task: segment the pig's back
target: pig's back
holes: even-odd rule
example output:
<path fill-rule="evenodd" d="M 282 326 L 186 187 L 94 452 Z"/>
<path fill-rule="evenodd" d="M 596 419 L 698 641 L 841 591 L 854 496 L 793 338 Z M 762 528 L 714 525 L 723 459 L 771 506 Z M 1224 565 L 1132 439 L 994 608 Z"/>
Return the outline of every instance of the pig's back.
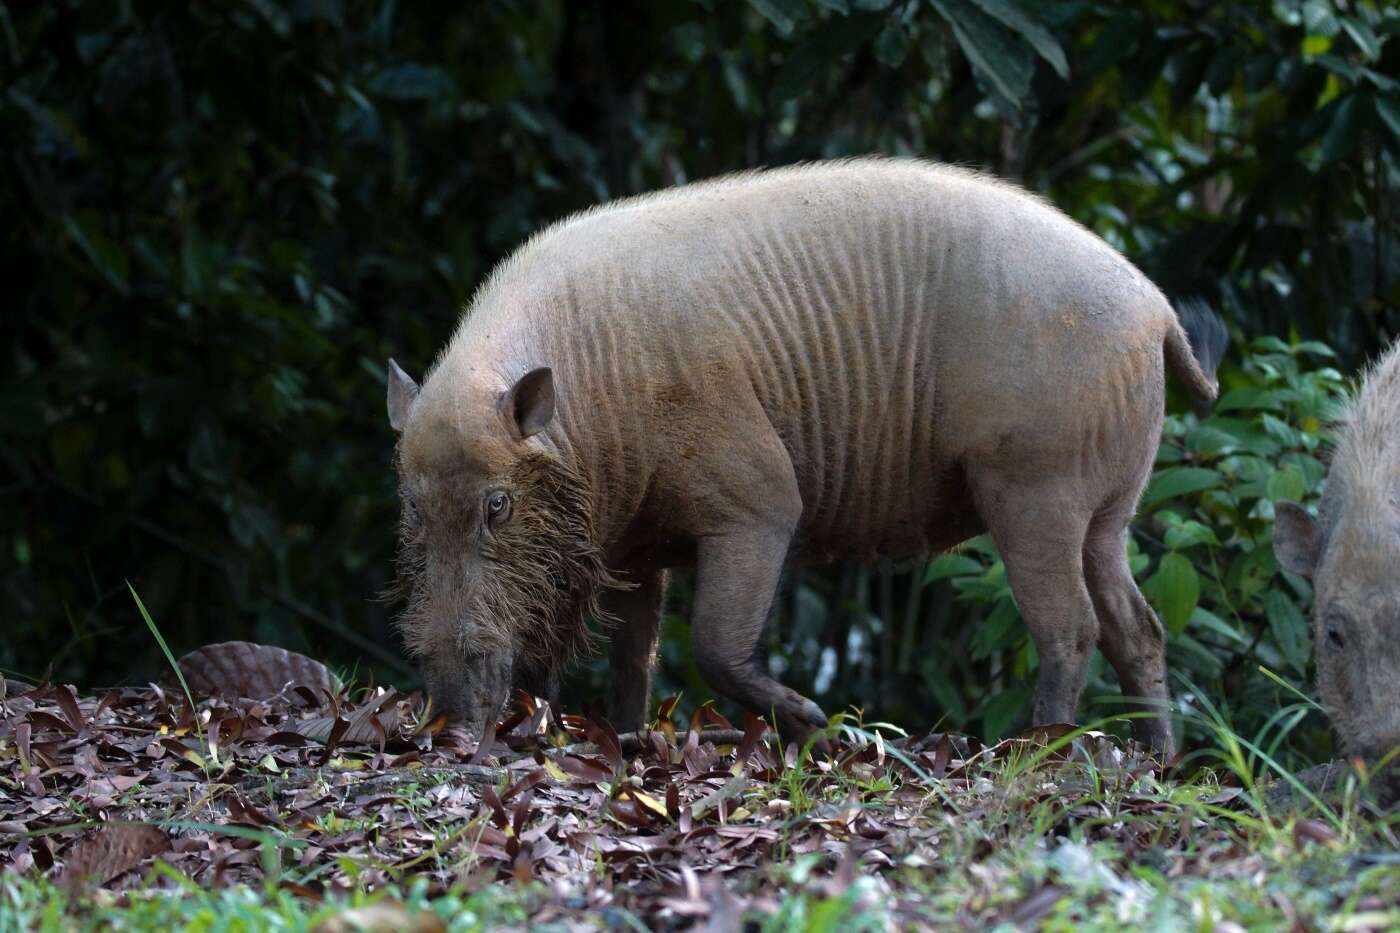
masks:
<path fill-rule="evenodd" d="M 566 415 L 599 461 L 597 482 L 620 491 L 674 452 L 647 447 L 666 443 L 665 422 L 696 406 L 720 410 L 752 391 L 791 457 L 803 500 L 803 534 L 814 549 L 830 555 L 915 552 L 928 546 L 946 503 L 967 501 L 957 471 L 969 449 L 1002 443 L 1033 418 L 1044 428 L 1066 413 L 1045 401 L 1085 390 L 1106 351 L 1161 344 L 1161 295 L 1125 259 L 1064 216 L 1016 189 L 955 169 L 905 161 L 861 160 L 742 176 L 604 207 L 544 233 L 492 278 L 473 318 L 478 329 L 499 329 L 505 318 L 532 321 L 520 349 L 542 345 L 575 397 L 590 400 Z M 1078 445 L 1072 425 L 1042 433 L 1050 444 Z M 623 498 L 640 502 L 642 489 L 631 489 Z"/>

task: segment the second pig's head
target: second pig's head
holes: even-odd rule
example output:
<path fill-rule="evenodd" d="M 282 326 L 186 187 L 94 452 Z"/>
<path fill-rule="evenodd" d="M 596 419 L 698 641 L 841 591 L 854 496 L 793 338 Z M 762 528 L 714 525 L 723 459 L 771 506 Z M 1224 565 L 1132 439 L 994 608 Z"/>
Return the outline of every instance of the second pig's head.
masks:
<path fill-rule="evenodd" d="M 1400 512 L 1393 504 L 1347 494 L 1343 477 L 1333 470 L 1322 522 L 1294 503 L 1277 502 L 1273 548 L 1283 568 L 1313 581 L 1315 602 L 1313 626 L 1318 691 L 1346 755 L 1361 757 L 1373 766 L 1384 760 L 1395 762 L 1377 775 L 1378 795 L 1387 803 L 1400 799 Z"/>

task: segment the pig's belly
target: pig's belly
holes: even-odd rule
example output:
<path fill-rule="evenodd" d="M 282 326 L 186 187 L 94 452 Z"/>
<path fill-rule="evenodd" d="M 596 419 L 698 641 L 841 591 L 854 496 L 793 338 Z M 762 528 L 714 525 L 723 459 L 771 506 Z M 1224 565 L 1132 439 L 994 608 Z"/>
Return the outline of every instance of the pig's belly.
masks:
<path fill-rule="evenodd" d="M 839 560 L 871 560 L 877 558 L 905 558 L 946 550 L 986 530 L 975 509 L 961 469 L 954 464 L 930 469 L 926 474 L 898 483 L 889 478 L 850 490 L 837 502 L 821 501 L 822 490 L 803 490 L 804 517 L 795 542 L 797 556 L 805 562 L 818 563 Z"/>

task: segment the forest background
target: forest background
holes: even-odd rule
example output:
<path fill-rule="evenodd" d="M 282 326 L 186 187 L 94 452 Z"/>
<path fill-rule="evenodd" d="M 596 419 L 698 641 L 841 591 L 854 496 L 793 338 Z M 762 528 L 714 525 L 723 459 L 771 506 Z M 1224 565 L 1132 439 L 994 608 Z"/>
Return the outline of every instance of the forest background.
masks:
<path fill-rule="evenodd" d="M 0 3 L 0 265 L 7 281 L 0 383 L 0 595 L 9 619 L 0 669 L 92 687 L 157 679 L 164 663 L 126 588 L 130 580 L 177 653 L 210 642 L 244 638 L 292 648 L 355 670 L 360 680 L 414 686 L 381 594 L 391 579 L 397 504 L 384 399 L 384 360 L 391 355 L 421 375 L 491 266 L 546 223 L 604 200 L 742 169 L 866 153 L 924 157 L 979 167 L 1039 192 L 1131 257 L 1172 296 L 1203 295 L 1225 316 L 1235 340 L 1221 372 L 1227 396 L 1203 419 L 1175 392 L 1156 474 L 1134 528 L 1134 567 L 1169 629 L 1178 697 L 1211 696 L 1248 729 L 1310 684 L 1307 583 L 1279 572 L 1269 548 L 1273 501 L 1317 497 L 1331 423 L 1349 378 L 1398 332 L 1400 267 L 1395 196 L 1400 151 L 1400 15 L 1392 6 L 1344 0 L 1110 3 L 1087 0 L 595 0 L 477 3 L 446 11 L 427 4 L 317 0 L 163 3 L 121 2 Z M 997 738 L 1024 722 L 1036 660 L 992 549 L 980 543 L 912 566 L 806 568 L 793 575 L 769 632 L 769 664 L 831 712 L 849 703 L 916 730 L 940 724 Z M 673 596 L 656 692 L 709 696 L 689 663 L 684 578 Z M 1315 761 L 1330 751 L 1320 717 L 1290 732 L 1290 750 Z M 1096 662 L 1083 719 L 1111 714 L 1112 675 Z M 607 675 L 597 658 L 568 687 L 567 704 L 586 707 Z"/>

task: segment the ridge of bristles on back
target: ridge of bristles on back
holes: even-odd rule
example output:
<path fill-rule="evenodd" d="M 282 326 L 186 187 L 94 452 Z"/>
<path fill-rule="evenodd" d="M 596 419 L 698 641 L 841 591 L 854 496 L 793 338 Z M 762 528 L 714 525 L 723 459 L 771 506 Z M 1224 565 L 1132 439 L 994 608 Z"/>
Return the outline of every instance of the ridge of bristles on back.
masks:
<path fill-rule="evenodd" d="M 1332 459 L 1332 471 L 1340 476 L 1349 497 L 1363 499 L 1372 507 L 1400 508 L 1400 341 L 1397 342 L 1366 370 L 1360 388 L 1350 406 L 1349 414 L 1340 432 L 1337 447 Z"/>

